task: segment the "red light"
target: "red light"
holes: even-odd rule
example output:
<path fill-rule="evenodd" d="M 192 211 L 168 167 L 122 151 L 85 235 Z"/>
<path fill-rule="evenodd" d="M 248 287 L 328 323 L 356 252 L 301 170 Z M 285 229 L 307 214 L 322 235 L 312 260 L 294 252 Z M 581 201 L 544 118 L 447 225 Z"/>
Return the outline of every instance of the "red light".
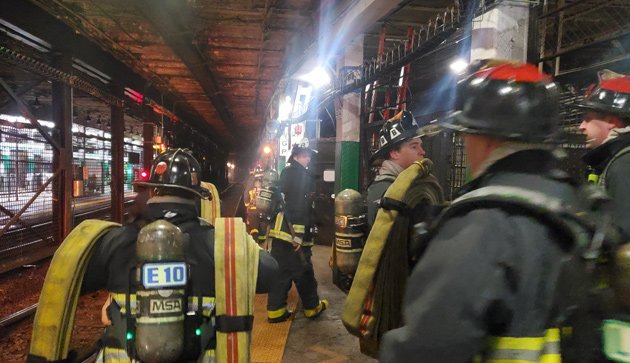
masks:
<path fill-rule="evenodd" d="M 146 180 L 147 179 L 149 174 L 146 170 L 142 170 L 140 174 L 140 176 L 142 180 Z"/>

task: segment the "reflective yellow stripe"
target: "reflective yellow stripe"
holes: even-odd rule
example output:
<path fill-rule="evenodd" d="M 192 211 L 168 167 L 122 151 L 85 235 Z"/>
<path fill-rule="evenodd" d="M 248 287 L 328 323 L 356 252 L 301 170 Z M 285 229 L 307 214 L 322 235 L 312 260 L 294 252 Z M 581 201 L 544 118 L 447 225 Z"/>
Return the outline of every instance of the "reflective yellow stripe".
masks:
<path fill-rule="evenodd" d="M 251 229 L 250 232 L 250 234 L 259 233 L 259 230 L 257 229 Z"/>
<path fill-rule="evenodd" d="M 305 227 L 304 225 L 294 224 L 293 226 L 295 233 L 301 233 L 301 234 L 305 233 Z"/>
<path fill-rule="evenodd" d="M 319 304 L 314 308 L 312 309 L 304 309 L 304 314 L 307 318 L 315 315 L 319 313 L 324 309 L 328 307 L 328 301 L 326 300 L 320 300 Z"/>
<path fill-rule="evenodd" d="M 215 350 L 206 350 L 203 355 L 198 361 L 198 363 L 214 363 L 215 361 Z"/>
<path fill-rule="evenodd" d="M 491 337 L 490 340 L 490 346 L 496 349 L 526 350 L 542 350 L 544 343 L 544 337 L 528 337 L 524 338 L 504 337 Z"/>
<path fill-rule="evenodd" d="M 128 356 L 125 350 L 116 348 L 112 348 L 106 347 L 101 350 L 96 358 L 96 362 L 119 363 L 131 363 L 131 359 Z"/>
<path fill-rule="evenodd" d="M 598 174 L 590 173 L 592 174 L 588 174 L 588 182 L 593 184 L 597 184 L 599 180 L 599 176 Z"/>
<path fill-rule="evenodd" d="M 279 212 L 276 217 L 273 230 L 281 230 L 282 225 L 283 221 L 284 214 L 283 212 Z"/>
<path fill-rule="evenodd" d="M 270 230 L 269 232 L 269 236 L 273 238 L 275 238 L 289 242 L 293 242 L 291 241 L 293 240 L 290 234 L 282 231 L 276 230 Z"/>
<path fill-rule="evenodd" d="M 276 310 L 268 310 L 267 312 L 268 318 L 273 319 L 278 318 L 286 314 L 288 311 L 286 307 L 283 307 L 283 308 Z"/>
<path fill-rule="evenodd" d="M 480 361 L 491 363 L 531 363 L 535 362 L 542 363 L 561 363 L 560 344 L 560 330 L 557 328 L 547 329 L 544 337 L 523 337 L 519 338 L 513 337 L 490 337 L 489 342 L 490 351 L 487 355 L 487 359 Z"/>

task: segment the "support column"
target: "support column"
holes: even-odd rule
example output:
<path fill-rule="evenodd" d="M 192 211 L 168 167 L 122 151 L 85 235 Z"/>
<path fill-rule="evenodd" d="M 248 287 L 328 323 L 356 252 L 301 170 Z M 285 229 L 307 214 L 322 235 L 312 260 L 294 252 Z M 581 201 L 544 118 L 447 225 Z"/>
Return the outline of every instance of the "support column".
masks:
<path fill-rule="evenodd" d="M 471 61 L 493 58 L 496 59 L 510 59 L 525 62 L 527 58 L 527 51 L 529 20 L 529 8 L 527 4 L 518 4 L 502 3 L 492 9 L 474 20 L 473 23 L 471 47 Z"/>
<path fill-rule="evenodd" d="M 61 243 L 73 228 L 73 217 L 72 210 L 73 172 L 72 119 L 73 111 L 72 88 L 62 82 L 52 81 L 52 118 L 57 132 L 58 149 L 53 148 L 53 170 L 61 170 L 53 185 L 53 223 L 57 226 L 55 238 L 56 242 Z M 54 60 L 55 67 L 63 72 L 72 73 L 72 57 L 67 54 L 58 54 Z"/>
<path fill-rule="evenodd" d="M 336 131 L 335 184 L 335 194 L 345 189 L 349 188 L 359 191 L 360 143 L 360 131 L 361 93 L 351 93 L 343 96 L 340 102 L 335 104 L 337 118 Z M 363 36 L 358 36 L 347 49 L 345 53 L 338 62 L 338 72 L 344 67 L 353 67 L 360 66 L 363 62 Z"/>
<path fill-rule="evenodd" d="M 153 147 L 154 141 L 153 142 L 154 134 L 154 123 L 152 122 L 145 115 L 145 119 L 143 125 L 143 169 L 150 173 L 151 166 L 153 161 L 153 155 L 154 151 Z"/>
<path fill-rule="evenodd" d="M 124 219 L 124 131 L 125 127 L 124 118 L 124 108 L 117 106 L 111 106 L 111 139 L 112 155 L 111 178 L 111 201 L 112 211 L 111 216 L 113 222 L 123 223 Z M 119 91 L 115 95 L 120 95 L 123 93 Z"/>

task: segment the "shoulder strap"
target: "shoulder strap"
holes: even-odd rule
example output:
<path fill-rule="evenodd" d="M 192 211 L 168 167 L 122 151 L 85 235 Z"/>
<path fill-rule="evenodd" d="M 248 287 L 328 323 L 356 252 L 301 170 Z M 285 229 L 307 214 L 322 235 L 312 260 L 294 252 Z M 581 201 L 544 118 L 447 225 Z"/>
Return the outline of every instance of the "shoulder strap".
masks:
<path fill-rule="evenodd" d="M 375 184 L 386 182 L 391 184 L 392 183 L 396 180 L 396 176 L 388 174 L 383 174 L 379 180 L 375 180 L 372 184 L 374 185 Z"/>
<path fill-rule="evenodd" d="M 607 164 L 604 170 L 601 174 L 598 180 L 598 184 L 604 186 L 605 186 L 605 182 L 607 174 L 611 165 L 618 159 L 626 154 L 630 153 L 630 146 L 629 146 L 622 149 L 615 154 Z"/>
<path fill-rule="evenodd" d="M 584 220 L 578 217 L 577 212 L 570 209 L 561 199 L 544 193 L 513 186 L 497 186 L 483 187 L 472 191 L 454 200 L 438 219 L 436 226 L 440 225 L 448 218 L 474 208 L 497 208 L 513 210 L 516 208 L 519 212 L 527 214 L 555 228 L 560 232 L 570 237 L 570 244 L 562 247 L 569 248 L 575 243 L 576 233 L 575 229 L 576 225 L 586 227 Z"/>
<path fill-rule="evenodd" d="M 215 242 L 214 246 L 215 268 L 216 324 L 216 358 L 218 362 L 241 363 L 250 362 L 250 347 L 254 310 L 254 301 L 260 248 L 246 232 L 246 227 L 241 218 L 219 218 L 215 219 Z"/>

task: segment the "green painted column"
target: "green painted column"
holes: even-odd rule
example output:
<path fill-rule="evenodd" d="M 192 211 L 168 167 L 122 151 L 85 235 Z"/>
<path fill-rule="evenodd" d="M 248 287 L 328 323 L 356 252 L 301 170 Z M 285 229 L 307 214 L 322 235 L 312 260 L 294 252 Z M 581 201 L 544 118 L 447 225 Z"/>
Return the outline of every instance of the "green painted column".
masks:
<path fill-rule="evenodd" d="M 337 176 L 335 182 L 335 192 L 337 193 L 345 189 L 352 188 L 350 189 L 358 190 L 359 173 L 359 167 L 360 143 L 353 141 L 341 141 L 336 143 L 336 152 L 335 175 Z"/>
<path fill-rule="evenodd" d="M 361 98 L 359 93 L 351 93 L 343 96 L 341 100 L 335 104 L 335 112 L 337 121 L 336 128 L 335 176 L 335 193 L 350 188 L 358 191 L 359 186 L 360 130 L 360 120 Z M 347 47 L 344 55 L 340 57 L 337 63 L 338 72 L 343 67 L 362 65 L 363 59 L 363 36 L 359 36 Z"/>

